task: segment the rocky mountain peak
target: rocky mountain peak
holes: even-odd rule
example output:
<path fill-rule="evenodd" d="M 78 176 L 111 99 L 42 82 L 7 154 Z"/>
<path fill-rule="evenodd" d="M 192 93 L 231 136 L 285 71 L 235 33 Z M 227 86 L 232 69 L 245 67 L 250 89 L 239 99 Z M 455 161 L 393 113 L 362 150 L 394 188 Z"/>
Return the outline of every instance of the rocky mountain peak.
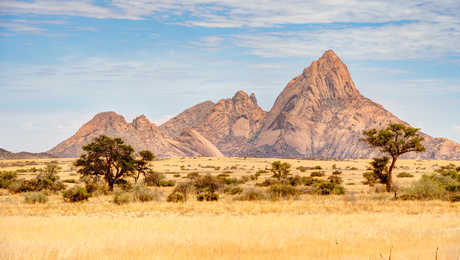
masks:
<path fill-rule="evenodd" d="M 147 117 L 143 114 L 134 119 L 132 123 L 133 127 L 136 129 L 146 128 L 150 126 L 156 126 L 156 125 L 150 122 Z"/>
<path fill-rule="evenodd" d="M 355 98 L 361 96 L 360 93 L 355 86 L 347 67 L 337 55 L 332 50 L 328 50 L 317 60 L 313 61 L 310 66 L 304 69 L 303 73 L 296 78 L 296 81 L 302 82 L 303 92 L 309 94 L 316 99 L 342 99 Z"/>
<path fill-rule="evenodd" d="M 240 90 L 235 93 L 235 94 L 232 98 L 233 102 L 235 102 L 244 101 L 242 102 L 249 100 L 249 96 L 248 95 L 245 91 Z"/>
<path fill-rule="evenodd" d="M 253 104 L 257 104 L 257 99 L 254 93 L 251 93 L 250 98 L 253 103 Z"/>

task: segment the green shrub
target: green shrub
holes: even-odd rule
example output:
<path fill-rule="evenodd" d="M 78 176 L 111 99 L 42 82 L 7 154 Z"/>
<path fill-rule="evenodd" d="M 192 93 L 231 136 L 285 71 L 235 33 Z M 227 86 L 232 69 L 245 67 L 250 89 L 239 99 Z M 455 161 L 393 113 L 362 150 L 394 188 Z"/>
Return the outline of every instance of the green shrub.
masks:
<path fill-rule="evenodd" d="M 207 192 L 201 192 L 197 194 L 197 200 L 200 201 L 217 201 L 219 198 L 219 196 L 217 192 L 205 191 Z"/>
<path fill-rule="evenodd" d="M 17 181 L 17 173 L 10 171 L 0 171 L 0 188 L 4 188 L 4 189 L 8 188 L 9 185 L 16 181 Z"/>
<path fill-rule="evenodd" d="M 251 188 L 249 189 L 244 190 L 242 194 L 233 198 L 235 200 L 244 201 L 248 201 L 265 200 L 266 198 L 266 196 L 264 192 L 263 191 Z"/>
<path fill-rule="evenodd" d="M 85 184 L 85 188 L 87 191 L 91 196 L 106 195 L 110 193 L 109 188 L 105 181 L 102 180 L 99 176 L 89 175 L 85 175 L 80 177 L 80 181 Z"/>
<path fill-rule="evenodd" d="M 404 194 L 399 198 L 404 199 L 413 199 L 424 200 L 443 199 L 447 199 L 448 195 L 448 191 L 445 189 L 446 181 L 441 179 L 434 176 L 430 176 L 424 175 L 421 179 L 415 182 L 408 188 L 403 192 Z"/>
<path fill-rule="evenodd" d="M 257 183 L 254 185 L 262 187 L 267 187 L 275 184 L 279 184 L 279 181 L 275 179 L 271 178 L 267 178 L 261 183 Z"/>
<path fill-rule="evenodd" d="M 201 176 L 193 180 L 193 184 L 197 193 L 208 191 L 212 193 L 216 191 L 222 187 L 222 180 L 219 178 L 209 175 L 205 175 L 207 176 Z"/>
<path fill-rule="evenodd" d="M 314 166 L 312 169 L 315 170 L 322 170 L 322 167 L 319 165 Z"/>
<path fill-rule="evenodd" d="M 67 179 L 63 180 L 63 183 L 70 183 L 74 184 L 78 183 L 78 181 L 74 179 Z"/>
<path fill-rule="evenodd" d="M 116 204 L 120 205 L 129 203 L 131 200 L 131 194 L 127 192 L 119 190 L 116 190 L 113 194 L 113 202 Z"/>
<path fill-rule="evenodd" d="M 288 184 L 292 185 L 293 186 L 301 185 L 303 184 L 303 180 L 302 177 L 301 177 L 297 175 L 293 176 L 292 176 L 287 179 Z"/>
<path fill-rule="evenodd" d="M 186 200 L 183 194 L 178 192 L 172 192 L 172 193 L 168 195 L 167 200 L 167 202 L 185 202 Z"/>
<path fill-rule="evenodd" d="M 185 202 L 188 198 L 188 194 L 192 192 L 193 188 L 193 184 L 191 183 L 180 183 L 174 188 L 173 193 L 180 193 L 184 199 Z"/>
<path fill-rule="evenodd" d="M 295 169 L 299 170 L 301 172 L 306 172 L 309 168 L 308 167 L 300 166 Z"/>
<path fill-rule="evenodd" d="M 302 179 L 302 183 L 306 186 L 310 186 L 314 184 L 314 183 L 318 180 L 314 178 L 309 176 L 302 176 L 301 181 Z"/>
<path fill-rule="evenodd" d="M 119 179 L 115 184 L 117 185 L 115 186 L 122 190 L 128 192 L 132 191 L 134 186 L 132 183 L 123 179 Z"/>
<path fill-rule="evenodd" d="M 8 190 L 12 193 L 16 193 L 27 192 L 36 191 L 36 180 L 31 180 L 19 179 L 15 181 L 8 186 Z"/>
<path fill-rule="evenodd" d="M 182 176 L 179 174 L 174 174 L 173 177 L 174 177 L 178 178 Z"/>
<path fill-rule="evenodd" d="M 24 202 L 27 203 L 31 204 L 40 203 L 46 203 L 48 200 L 48 196 L 47 198 L 46 194 L 39 192 L 35 192 L 31 193 L 25 194 L 24 198 Z"/>
<path fill-rule="evenodd" d="M 342 174 L 342 171 L 340 170 L 335 170 L 331 173 L 334 175 L 338 175 Z"/>
<path fill-rule="evenodd" d="M 415 176 L 411 174 L 406 172 L 400 172 L 402 173 L 398 173 L 397 176 L 399 178 L 406 178 L 413 177 Z"/>
<path fill-rule="evenodd" d="M 268 171 L 266 170 L 259 170 L 255 173 L 258 174 L 259 174 L 259 175 L 268 173 Z"/>
<path fill-rule="evenodd" d="M 173 180 L 161 180 L 160 182 L 160 186 L 163 187 L 170 187 L 175 186 L 175 181 Z"/>
<path fill-rule="evenodd" d="M 159 193 L 159 192 L 151 190 L 151 189 L 146 186 L 139 184 L 133 187 L 133 200 L 142 202 L 151 201 L 156 200 L 154 201 L 159 201 L 161 196 Z"/>
<path fill-rule="evenodd" d="M 325 176 L 325 172 L 323 171 L 315 171 L 311 172 L 310 176 L 313 177 L 321 177 Z"/>
<path fill-rule="evenodd" d="M 152 171 L 147 171 L 149 172 L 145 173 L 144 182 L 147 186 L 157 186 L 157 187 L 161 186 L 161 181 L 165 179 L 165 177 L 163 173 Z"/>
<path fill-rule="evenodd" d="M 343 181 L 341 177 L 334 175 L 332 175 L 328 177 L 328 180 L 333 183 L 339 185 L 343 183 Z"/>
<path fill-rule="evenodd" d="M 270 199 L 275 200 L 284 199 L 297 198 L 299 194 L 299 191 L 294 187 L 290 185 L 277 184 L 269 187 L 268 192 Z"/>
<path fill-rule="evenodd" d="M 188 173 L 186 177 L 186 178 L 193 179 L 197 178 L 201 175 L 197 172 L 190 172 L 192 173 Z"/>
<path fill-rule="evenodd" d="M 224 193 L 229 193 L 227 194 L 234 195 L 239 194 L 243 192 L 243 189 L 241 187 L 235 186 L 229 186 L 224 188 Z"/>
<path fill-rule="evenodd" d="M 460 200 L 460 193 L 455 193 L 457 194 L 453 194 L 449 196 L 449 201 L 454 202 L 459 202 Z"/>
<path fill-rule="evenodd" d="M 64 201 L 71 202 L 77 202 L 81 201 L 88 200 L 89 196 L 89 194 L 86 189 L 85 187 L 79 186 L 75 186 L 73 187 L 68 189 L 63 192 L 63 197 Z"/>
<path fill-rule="evenodd" d="M 320 195 L 328 195 L 332 194 L 339 195 L 345 194 L 345 190 L 344 187 L 329 181 L 322 181 L 315 184 L 313 192 Z"/>

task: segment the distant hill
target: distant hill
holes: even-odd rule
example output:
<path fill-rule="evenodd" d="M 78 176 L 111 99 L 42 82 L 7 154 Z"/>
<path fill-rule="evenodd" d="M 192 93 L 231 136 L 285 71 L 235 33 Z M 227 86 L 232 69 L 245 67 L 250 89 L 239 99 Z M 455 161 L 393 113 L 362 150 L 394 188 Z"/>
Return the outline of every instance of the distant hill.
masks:
<path fill-rule="evenodd" d="M 346 66 L 332 50 L 328 50 L 320 58 L 316 60 L 299 75 L 290 81 L 278 97 L 270 111 L 265 111 L 258 106 L 255 95 L 239 91 L 231 98 L 223 99 L 215 103 L 207 101 L 191 107 L 160 126 L 150 123 L 145 116 L 138 117 L 131 123 L 127 123 L 122 116 L 112 112 L 100 113 L 79 129 L 75 135 L 59 144 L 48 152 L 55 156 L 78 156 L 81 152 L 81 147 L 89 142 L 95 137 L 101 134 L 123 138 L 137 150 L 148 149 L 161 157 L 194 156 L 233 156 L 315 158 L 368 158 L 376 156 L 378 152 L 361 141 L 363 130 L 371 128 L 382 128 L 390 123 L 407 124 L 388 111 L 382 106 L 363 96 L 356 87 Z M 434 138 L 422 132 L 427 151 L 419 154 L 409 153 L 405 158 L 460 160 L 460 145 L 445 138 Z"/>
<path fill-rule="evenodd" d="M 0 148 L 0 160 L 5 160 L 24 159 L 34 159 L 51 158 L 54 157 L 50 154 L 46 153 L 36 153 L 22 152 L 16 153 L 10 152 L 4 149 Z"/>

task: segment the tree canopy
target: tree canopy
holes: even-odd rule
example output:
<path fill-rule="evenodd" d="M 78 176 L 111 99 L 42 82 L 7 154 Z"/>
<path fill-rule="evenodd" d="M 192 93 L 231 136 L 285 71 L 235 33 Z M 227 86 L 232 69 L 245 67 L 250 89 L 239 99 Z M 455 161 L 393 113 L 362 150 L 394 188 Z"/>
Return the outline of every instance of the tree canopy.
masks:
<path fill-rule="evenodd" d="M 134 149 L 129 145 L 125 144 L 121 138 L 112 138 L 102 135 L 95 138 L 94 141 L 82 147 L 84 152 L 75 163 L 75 166 L 79 167 L 78 172 L 83 175 L 102 175 L 108 184 L 110 190 L 113 190 L 114 184 L 129 176 L 135 177 L 134 174 L 138 171 L 145 171 L 147 166 L 146 160 L 152 160 L 154 157 L 152 153 L 148 151 L 140 151 L 141 159 L 136 161 Z"/>
<path fill-rule="evenodd" d="M 390 167 L 389 167 L 386 181 L 387 191 L 391 191 L 392 181 L 392 171 L 394 168 L 396 161 L 400 155 L 410 152 L 421 152 L 425 151 L 425 147 L 422 142 L 425 139 L 419 135 L 419 128 L 414 128 L 401 124 L 390 124 L 385 128 L 380 130 L 374 129 L 363 131 L 364 139 L 369 145 L 379 148 L 382 153 L 391 156 L 392 160 Z"/>

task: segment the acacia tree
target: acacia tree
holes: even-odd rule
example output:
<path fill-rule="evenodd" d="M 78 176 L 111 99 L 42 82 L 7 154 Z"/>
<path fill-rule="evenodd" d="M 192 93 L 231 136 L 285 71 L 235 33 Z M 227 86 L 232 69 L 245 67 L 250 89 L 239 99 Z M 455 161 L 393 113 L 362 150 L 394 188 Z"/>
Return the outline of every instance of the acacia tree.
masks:
<path fill-rule="evenodd" d="M 283 180 L 287 178 L 289 174 L 291 166 L 290 164 L 285 162 L 283 163 L 282 163 L 279 161 L 276 161 L 272 162 L 272 168 L 270 169 L 273 174 L 273 177 L 277 178 L 280 182 L 283 178 Z"/>
<path fill-rule="evenodd" d="M 146 150 L 144 151 L 139 152 L 139 154 L 141 158 L 140 159 L 135 161 L 135 165 L 134 166 L 136 170 L 136 174 L 133 177 L 136 183 L 137 183 L 138 180 L 141 174 L 145 175 L 150 169 L 148 166 L 148 163 L 153 160 L 154 160 L 155 156 L 154 155 L 151 151 Z"/>
<path fill-rule="evenodd" d="M 102 135 L 94 139 L 94 141 L 82 147 L 82 148 L 85 153 L 81 155 L 79 159 L 75 162 L 75 166 L 79 167 L 78 172 L 83 175 L 91 175 L 95 176 L 102 175 L 106 181 L 112 192 L 114 184 L 126 177 L 132 175 L 136 171 L 135 167 L 136 161 L 134 157 L 134 150 L 130 145 L 124 144 L 124 141 L 120 138 L 112 138 Z"/>
<path fill-rule="evenodd" d="M 414 128 L 400 124 L 390 124 L 385 128 L 380 130 L 372 129 L 363 132 L 364 138 L 365 141 L 372 146 L 380 148 L 381 152 L 390 156 L 392 160 L 388 172 L 386 182 L 386 188 L 387 192 L 391 191 L 392 183 L 392 172 L 395 166 L 397 159 L 403 154 L 410 152 L 422 152 L 426 150 L 422 142 L 425 139 L 418 134 L 419 128 Z"/>

